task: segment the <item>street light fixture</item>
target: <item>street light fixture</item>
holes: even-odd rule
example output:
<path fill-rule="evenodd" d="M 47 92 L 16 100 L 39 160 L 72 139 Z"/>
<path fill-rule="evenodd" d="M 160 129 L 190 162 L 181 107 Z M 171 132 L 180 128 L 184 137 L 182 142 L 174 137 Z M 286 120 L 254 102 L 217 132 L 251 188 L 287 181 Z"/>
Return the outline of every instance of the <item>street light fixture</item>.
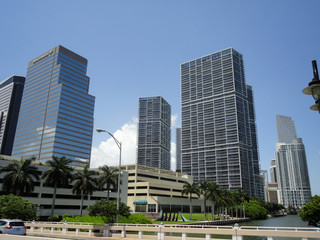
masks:
<path fill-rule="evenodd" d="M 119 167 L 118 178 L 117 195 L 117 211 L 116 222 L 118 225 L 119 219 L 119 214 L 120 196 L 120 186 L 121 168 L 121 155 L 122 143 L 115 138 L 111 133 L 105 130 L 97 128 L 96 130 L 98 133 L 105 132 L 109 134 L 113 139 L 118 147 L 120 151 L 119 158 Z"/>
<path fill-rule="evenodd" d="M 303 93 L 308 95 L 312 95 L 315 100 L 315 104 L 310 107 L 311 110 L 318 111 L 320 114 L 320 82 L 319 77 L 316 60 L 313 60 L 312 62 L 314 78 L 312 80 L 308 85 L 308 87 L 304 88 L 302 91 Z"/>

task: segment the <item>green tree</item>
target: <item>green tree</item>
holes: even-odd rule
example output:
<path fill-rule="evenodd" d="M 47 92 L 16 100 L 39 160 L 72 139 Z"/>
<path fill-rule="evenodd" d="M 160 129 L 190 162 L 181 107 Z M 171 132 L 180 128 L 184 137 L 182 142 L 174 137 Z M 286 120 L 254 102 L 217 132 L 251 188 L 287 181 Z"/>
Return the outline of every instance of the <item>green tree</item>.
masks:
<path fill-rule="evenodd" d="M 204 199 L 204 212 L 205 220 L 207 220 L 206 204 L 207 196 L 207 191 L 209 186 L 209 182 L 207 180 L 203 180 L 205 181 L 199 183 L 199 186 L 200 194 L 203 195 Z"/>
<path fill-rule="evenodd" d="M 250 200 L 247 202 L 245 202 L 245 205 L 247 216 L 251 218 L 250 219 L 254 220 L 257 219 L 264 219 L 267 217 L 267 213 L 268 213 L 267 209 L 266 209 L 260 205 L 259 201 L 255 200 Z"/>
<path fill-rule="evenodd" d="M 82 216 L 83 204 L 84 198 L 89 196 L 93 194 L 93 193 L 97 188 L 97 179 L 94 177 L 97 175 L 97 171 L 89 170 L 89 164 L 87 164 L 82 171 L 80 171 L 76 172 L 73 176 L 73 180 L 75 180 L 75 182 L 72 188 L 72 192 L 77 194 L 81 196 L 80 213 L 81 217 Z"/>
<path fill-rule="evenodd" d="M 214 220 L 215 205 L 215 201 L 217 200 L 219 193 L 219 187 L 216 183 L 215 181 L 211 181 L 208 186 L 206 196 L 211 202 L 211 208 L 212 216 L 212 220 Z"/>
<path fill-rule="evenodd" d="M 33 220 L 36 219 L 36 208 L 34 204 L 20 196 L 16 196 L 12 194 L 8 194 L 10 195 L 2 195 L 0 198 L 0 218 L 5 219 L 21 219 L 27 221 Z"/>
<path fill-rule="evenodd" d="M 314 226 L 318 226 L 318 225 L 320 222 L 320 196 L 316 195 L 312 197 L 310 202 L 306 203 L 305 206 L 303 206 L 298 215 L 300 216 L 303 221 L 308 221 L 308 224 Z"/>
<path fill-rule="evenodd" d="M 190 208 L 190 221 L 192 218 L 192 195 L 195 194 L 199 197 L 200 197 L 200 192 L 198 187 L 195 183 L 191 184 L 187 182 L 186 181 L 184 185 L 181 193 L 183 197 L 183 195 L 187 195 L 189 196 Z"/>
<path fill-rule="evenodd" d="M 69 165 L 72 161 L 64 156 L 60 158 L 55 156 L 52 156 L 52 160 L 45 162 L 51 167 L 43 173 L 44 184 L 47 186 L 53 187 L 54 189 L 52 203 L 51 214 L 50 216 L 52 219 L 54 211 L 55 203 L 57 188 L 64 187 L 68 186 L 72 177 L 72 172 L 73 168 Z"/>
<path fill-rule="evenodd" d="M 106 224 L 107 223 L 113 223 L 117 214 L 116 202 L 114 201 L 109 201 L 105 199 L 101 199 L 94 204 L 88 208 L 89 214 L 91 216 L 100 216 Z M 121 202 L 119 206 L 119 215 L 126 217 L 129 217 L 130 215 L 129 207 L 125 205 L 125 204 Z"/>
<path fill-rule="evenodd" d="M 111 169 L 106 165 L 103 166 L 99 168 L 102 172 L 102 173 L 98 180 L 100 189 L 104 189 L 104 187 L 107 191 L 107 200 L 109 201 L 111 187 L 115 188 L 117 187 L 118 175 L 118 170 L 116 169 Z"/>
<path fill-rule="evenodd" d="M 2 191 L 6 193 L 12 193 L 17 195 L 21 195 L 25 193 L 31 193 L 34 189 L 34 180 L 39 180 L 39 173 L 37 170 L 37 166 L 33 164 L 36 158 L 31 158 L 27 159 L 22 159 L 19 161 L 15 161 L 11 163 L 6 166 L 0 168 L 0 173 L 4 172 L 8 172 L 3 179 Z"/>

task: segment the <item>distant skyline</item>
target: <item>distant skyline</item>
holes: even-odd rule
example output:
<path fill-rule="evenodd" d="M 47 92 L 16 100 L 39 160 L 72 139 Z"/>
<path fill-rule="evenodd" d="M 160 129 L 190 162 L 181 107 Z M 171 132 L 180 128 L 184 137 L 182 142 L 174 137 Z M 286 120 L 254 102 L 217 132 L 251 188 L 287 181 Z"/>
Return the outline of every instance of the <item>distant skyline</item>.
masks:
<path fill-rule="evenodd" d="M 302 91 L 312 79 L 313 75 L 311 61 L 315 59 L 320 65 L 319 26 L 319 12 L 320 2 L 315 0 L 271 1 L 238 0 L 225 1 L 205 0 L 149 1 L 145 0 L 115 1 L 56 0 L 52 1 L 31 0 L 27 1 L 11 0 L 0 0 L 0 31 L 2 35 L 0 42 L 1 49 L 0 62 L 0 82 L 14 74 L 26 76 L 28 61 L 60 44 L 88 59 L 88 69 L 87 74 L 90 78 L 89 94 L 96 96 L 94 119 L 94 128 L 104 128 L 123 141 L 123 164 L 135 163 L 138 107 L 138 97 L 155 96 L 163 96 L 172 107 L 172 131 L 171 144 L 172 166 L 175 166 L 175 127 L 181 126 L 180 109 L 180 64 L 227 48 L 232 47 L 244 55 L 246 83 L 253 87 L 261 169 L 269 170 L 271 159 L 275 159 L 276 144 L 277 140 L 276 119 L 277 114 L 289 116 L 295 121 L 297 136 L 302 138 L 305 146 L 310 177 L 312 194 L 320 194 L 320 177 L 318 173 L 320 167 L 318 129 L 320 114 L 308 108 L 315 103 L 311 96 L 303 95 Z M 109 135 L 93 133 L 92 167 L 107 164 L 117 165 L 119 150 Z"/>

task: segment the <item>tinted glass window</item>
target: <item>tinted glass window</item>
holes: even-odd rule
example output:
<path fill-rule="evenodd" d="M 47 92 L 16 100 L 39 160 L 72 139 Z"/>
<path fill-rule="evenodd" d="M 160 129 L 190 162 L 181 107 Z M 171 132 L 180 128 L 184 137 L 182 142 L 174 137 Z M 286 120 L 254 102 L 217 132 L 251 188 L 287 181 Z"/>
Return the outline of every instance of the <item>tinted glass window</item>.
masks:
<path fill-rule="evenodd" d="M 24 226 L 24 222 L 10 222 L 10 226 Z"/>
<path fill-rule="evenodd" d="M 2 226 L 6 224 L 6 221 L 0 221 L 0 226 Z"/>

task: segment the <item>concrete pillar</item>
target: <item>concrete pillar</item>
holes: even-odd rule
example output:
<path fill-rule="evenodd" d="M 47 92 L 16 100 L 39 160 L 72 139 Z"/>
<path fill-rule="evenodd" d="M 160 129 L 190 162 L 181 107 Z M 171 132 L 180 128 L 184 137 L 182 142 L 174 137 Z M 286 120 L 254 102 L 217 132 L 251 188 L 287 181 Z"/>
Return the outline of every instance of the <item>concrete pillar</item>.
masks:
<path fill-rule="evenodd" d="M 144 232 L 140 231 L 138 233 L 138 238 L 141 239 L 142 239 L 143 233 Z"/>
<path fill-rule="evenodd" d="M 211 235 L 210 234 L 206 234 L 206 240 L 210 240 L 211 239 Z"/>
<path fill-rule="evenodd" d="M 126 236 L 126 230 L 124 228 L 121 232 L 121 238 L 125 238 Z"/>
<path fill-rule="evenodd" d="M 232 235 L 232 240 L 243 240 L 243 236 L 236 235 Z"/>
<path fill-rule="evenodd" d="M 44 228 L 42 226 L 40 229 L 40 232 L 43 232 Z"/>
<path fill-rule="evenodd" d="M 112 235 L 110 230 L 108 229 L 104 229 L 103 232 L 103 236 L 106 237 L 111 237 Z"/>
<path fill-rule="evenodd" d="M 51 230 L 51 234 L 55 233 L 54 232 L 54 227 L 52 227 Z"/>
<path fill-rule="evenodd" d="M 308 238 L 302 238 L 302 240 L 308 240 Z"/>
<path fill-rule="evenodd" d="M 79 235 L 79 229 L 77 227 L 76 231 L 76 235 Z"/>
<path fill-rule="evenodd" d="M 182 233 L 182 240 L 187 240 L 187 234 L 186 233 Z"/>
<path fill-rule="evenodd" d="M 268 236 L 267 239 L 268 240 L 273 240 L 273 237 L 272 236 Z"/>
<path fill-rule="evenodd" d="M 92 236 L 92 229 L 89 229 L 89 236 Z"/>

